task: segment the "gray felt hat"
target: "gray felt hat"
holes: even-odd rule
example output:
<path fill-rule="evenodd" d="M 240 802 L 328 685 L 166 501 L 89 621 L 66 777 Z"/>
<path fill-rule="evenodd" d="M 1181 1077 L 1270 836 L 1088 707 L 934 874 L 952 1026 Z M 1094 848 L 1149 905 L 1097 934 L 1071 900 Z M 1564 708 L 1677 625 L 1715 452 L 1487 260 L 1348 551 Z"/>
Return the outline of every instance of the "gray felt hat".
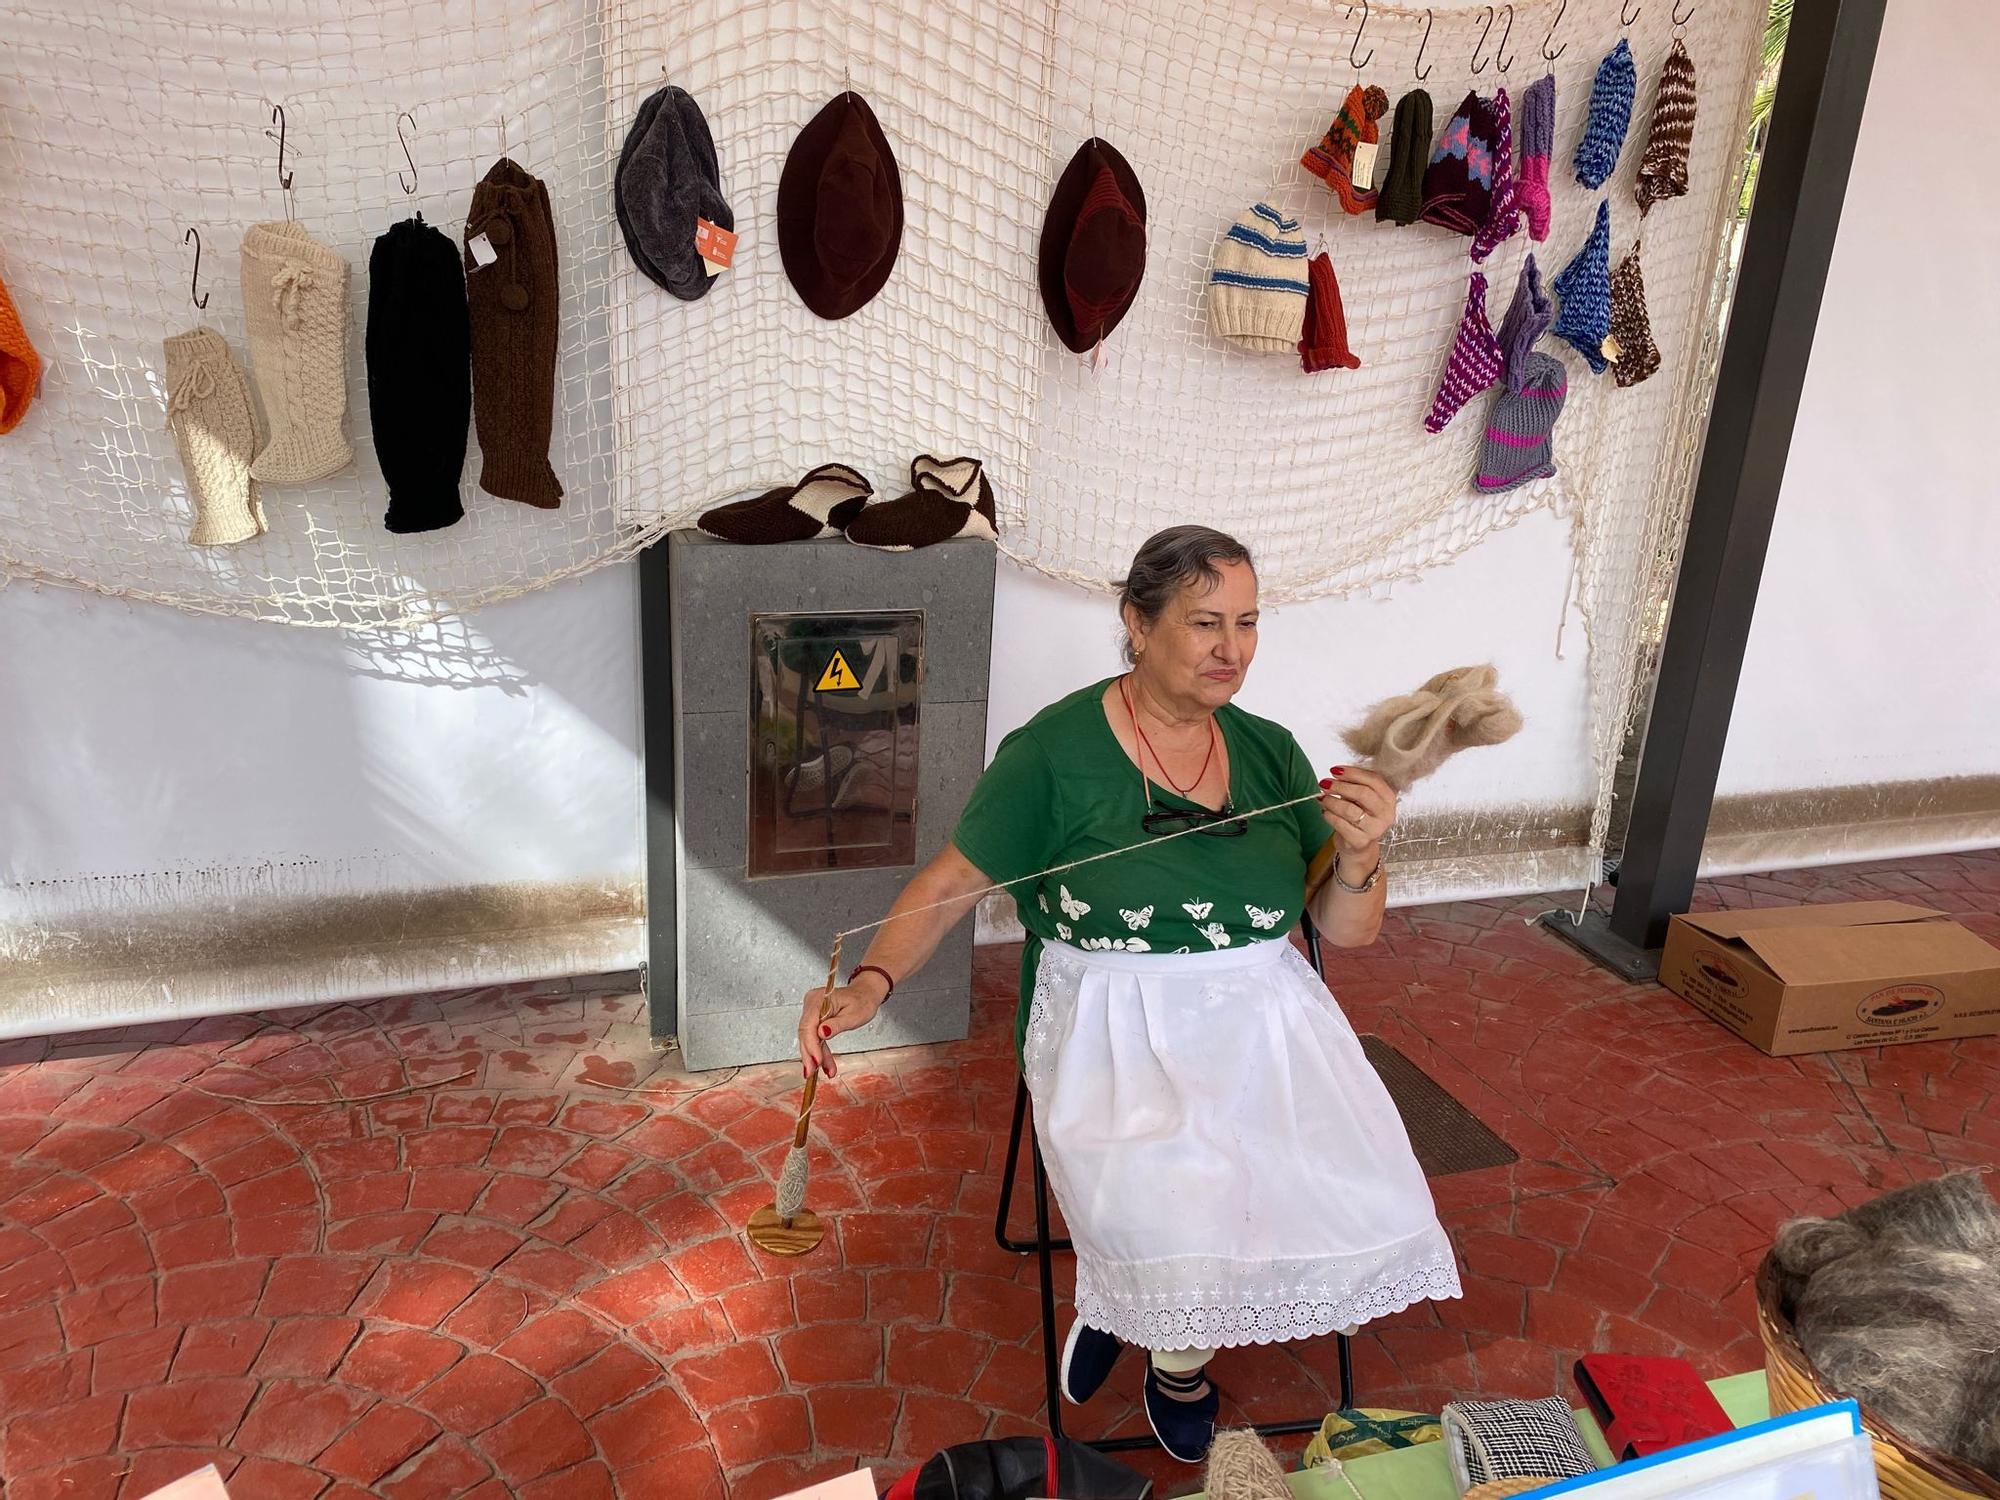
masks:
<path fill-rule="evenodd" d="M 721 193 L 717 153 L 704 115 L 690 95 L 678 87 L 663 87 L 643 102 L 623 145 L 614 184 L 614 207 L 628 249 L 635 263 L 649 278 L 683 300 L 696 301 L 707 293 L 712 282 L 695 247 L 696 220 L 704 218 L 724 229 L 734 230 L 733 212 Z"/>

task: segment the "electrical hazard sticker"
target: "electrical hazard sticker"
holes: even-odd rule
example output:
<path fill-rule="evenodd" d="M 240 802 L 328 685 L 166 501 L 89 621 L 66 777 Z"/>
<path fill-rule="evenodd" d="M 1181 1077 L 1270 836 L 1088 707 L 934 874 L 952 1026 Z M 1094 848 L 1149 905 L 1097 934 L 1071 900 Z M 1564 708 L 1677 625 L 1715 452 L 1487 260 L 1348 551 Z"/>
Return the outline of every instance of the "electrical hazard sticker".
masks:
<path fill-rule="evenodd" d="M 816 684 L 816 691 L 859 691 L 861 684 L 841 651 L 836 650 L 822 672 Z"/>

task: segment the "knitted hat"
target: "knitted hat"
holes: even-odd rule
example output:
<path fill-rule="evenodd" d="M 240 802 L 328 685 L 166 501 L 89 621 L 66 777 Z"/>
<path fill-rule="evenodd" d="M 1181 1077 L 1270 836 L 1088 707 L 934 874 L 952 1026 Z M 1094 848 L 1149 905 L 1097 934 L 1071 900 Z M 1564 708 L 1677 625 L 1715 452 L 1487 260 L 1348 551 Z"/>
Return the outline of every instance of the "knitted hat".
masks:
<path fill-rule="evenodd" d="M 220 335 L 208 328 L 197 328 L 164 340 L 164 376 L 168 390 L 167 425 L 175 441 L 196 515 L 189 540 L 204 547 L 248 541 L 265 532 L 266 523 L 251 465 L 257 445 L 257 429 L 248 383 Z"/>
<path fill-rule="evenodd" d="M 1610 288 L 1608 254 L 1610 235 L 1609 204 L 1601 199 L 1594 227 L 1584 246 L 1553 281 L 1553 289 L 1562 304 L 1551 332 L 1570 343 L 1585 358 L 1594 373 L 1602 374 L 1607 364 L 1601 345 L 1610 328 Z"/>
<path fill-rule="evenodd" d="M 1605 350 L 1612 358 L 1615 380 L 1620 388 L 1640 384 L 1658 369 L 1662 358 L 1651 332 L 1640 259 L 1640 247 L 1637 241 L 1612 276 L 1610 290 L 1610 324 Z"/>
<path fill-rule="evenodd" d="M 1642 215 L 1656 202 L 1688 192 L 1689 153 L 1696 115 L 1696 77 L 1692 61 L 1682 41 L 1676 38 L 1660 72 L 1648 144 L 1643 152 L 1634 193 Z"/>
<path fill-rule="evenodd" d="M 1313 373 L 1336 367 L 1352 369 L 1361 367 L 1361 361 L 1349 347 L 1341 295 L 1329 256 L 1323 252 L 1312 257 L 1308 263 L 1309 293 L 1305 321 L 1305 333 L 1299 344 L 1302 367 L 1306 372 Z"/>
<path fill-rule="evenodd" d="M 1433 107 L 1431 97 L 1420 87 L 1405 94 L 1397 103 L 1392 134 L 1391 159 L 1386 177 L 1377 195 L 1375 211 L 1378 222 L 1388 221 L 1404 227 L 1416 221 L 1421 211 L 1423 179 L 1430 151 Z"/>
<path fill-rule="evenodd" d="M 659 89 L 642 103 L 622 147 L 614 183 L 614 208 L 630 255 L 645 275 L 680 299 L 692 302 L 707 294 L 713 283 L 695 246 L 696 221 L 704 219 L 726 230 L 734 230 L 733 210 L 721 194 L 718 157 L 707 122 L 696 101 L 678 86 Z"/>
<path fill-rule="evenodd" d="M 1596 191 L 1614 172 L 1629 125 L 1635 91 L 1636 71 L 1628 44 L 1622 37 L 1600 64 L 1595 77 L 1585 129 L 1574 156 L 1575 179 L 1586 188 Z"/>
<path fill-rule="evenodd" d="M 1511 237 L 1518 227 L 1519 219 L 1513 158 L 1512 116 L 1508 94 L 1504 87 L 1496 90 L 1492 106 L 1495 127 L 1493 195 L 1489 211 L 1474 239 L 1469 253 L 1474 262 L 1483 262 L 1498 245 Z"/>
<path fill-rule="evenodd" d="M 1387 95 L 1380 87 L 1354 85 L 1320 142 L 1306 151 L 1300 164 L 1325 182 L 1349 214 L 1360 214 L 1374 206 L 1377 196 L 1372 186 L 1373 155 L 1370 151 L 1360 183 L 1355 182 L 1353 173 L 1358 144 L 1375 145 L 1379 140 L 1378 120 L 1388 107 Z"/>
<path fill-rule="evenodd" d="M 776 207 L 780 253 L 786 274 L 809 309 L 822 318 L 836 321 L 860 309 L 882 289 L 894 268 L 904 224 L 904 203 L 896 157 L 871 107 L 863 97 L 849 90 L 827 103 L 801 131 L 782 168 Z"/>
<path fill-rule="evenodd" d="M 19 425 L 35 395 L 41 374 L 41 360 L 29 339 L 4 283 L 0 283 L 0 435 Z"/>
<path fill-rule="evenodd" d="M 1519 392 L 1528 358 L 1535 343 L 1547 329 L 1553 317 L 1553 304 L 1544 291 L 1535 257 L 1530 253 L 1525 257 L 1512 300 L 1500 326 L 1497 340 L 1503 355 L 1506 384 L 1510 390 Z"/>
<path fill-rule="evenodd" d="M 1423 426 L 1432 434 L 1441 431 L 1468 401 L 1494 384 L 1502 374 L 1504 359 L 1489 323 L 1485 306 L 1487 281 L 1483 272 L 1475 271 L 1470 274 L 1467 297 L 1462 317 L 1434 399 Z"/>
<path fill-rule="evenodd" d="M 1492 405 L 1473 484 L 1483 492 L 1505 491 L 1558 472 L 1552 458 L 1552 431 L 1567 396 L 1567 375 L 1560 361 L 1547 353 L 1530 353 L 1524 363 L 1520 390 L 1501 388 Z"/>
<path fill-rule="evenodd" d="M 1044 219 L 1037 271 L 1045 309 L 1061 341 L 1073 352 L 1086 352 L 1110 335 L 1133 305 L 1145 270 L 1147 204 L 1136 174 L 1123 156 L 1110 144 L 1092 137 L 1079 148 L 1059 179 Z"/>
<path fill-rule="evenodd" d="M 980 460 L 968 458 L 941 459 L 921 454 L 911 462 L 911 491 L 902 497 L 865 508 L 845 529 L 848 541 L 886 551 L 907 551 L 960 537 L 997 538 L 997 520 L 993 492 Z"/>
<path fill-rule="evenodd" d="M 1265 203 L 1258 203 L 1235 220 L 1218 244 L 1209 280 L 1210 323 L 1216 335 L 1261 352 L 1295 352 L 1302 337 L 1309 286 L 1306 266 L 1307 248 L 1296 220 L 1285 218 Z"/>
<path fill-rule="evenodd" d="M 253 475 L 264 484 L 304 484 L 337 472 L 351 460 L 351 447 L 343 429 L 347 403 L 347 265 L 337 252 L 312 240 L 301 224 L 289 221 L 254 225 L 243 235 L 241 265 L 250 359 L 265 412 L 269 439 L 253 461 Z"/>
<path fill-rule="evenodd" d="M 559 507 L 564 491 L 549 461 L 560 307 L 555 232 L 546 184 L 507 158 L 500 159 L 476 186 L 465 226 L 467 248 L 464 263 L 470 321 L 474 419 L 483 458 L 479 484 L 489 494 L 546 509 Z M 483 266 L 471 246 L 482 236 L 496 258 Z"/>
<path fill-rule="evenodd" d="M 472 402 L 469 313 L 458 247 L 419 217 L 396 224 L 376 240 L 371 251 L 365 347 L 370 418 L 377 455 L 389 492 L 384 524 L 391 533 L 425 532 L 447 527 L 463 517 L 460 486 Z"/>
<path fill-rule="evenodd" d="M 1515 196 L 1527 218 L 1530 236 L 1538 243 L 1548 239 L 1551 216 L 1549 179 L 1553 142 L 1556 87 L 1553 72 L 1530 85 L 1522 95 L 1520 139 L 1521 156 Z"/>
<path fill-rule="evenodd" d="M 1469 91 L 1437 142 L 1423 178 L 1423 220 L 1469 236 L 1477 235 L 1491 209 L 1497 124 L 1491 103 Z"/>

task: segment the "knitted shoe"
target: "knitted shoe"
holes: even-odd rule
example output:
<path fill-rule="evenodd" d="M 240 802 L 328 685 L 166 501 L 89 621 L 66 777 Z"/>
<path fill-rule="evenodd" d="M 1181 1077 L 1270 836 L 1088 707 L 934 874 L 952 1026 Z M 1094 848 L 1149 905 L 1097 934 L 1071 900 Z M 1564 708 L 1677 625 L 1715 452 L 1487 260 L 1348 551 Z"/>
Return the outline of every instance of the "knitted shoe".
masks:
<path fill-rule="evenodd" d="M 251 475 L 265 484 L 304 484 L 337 472 L 349 462 L 353 452 L 343 429 L 347 403 L 347 265 L 337 252 L 313 240 L 299 223 L 287 221 L 253 225 L 242 237 L 241 266 L 250 359 L 269 430 L 268 440 L 253 462 Z"/>
<path fill-rule="evenodd" d="M 464 259 L 471 334 L 474 416 L 482 457 L 479 485 L 489 494 L 546 509 L 559 507 L 564 492 L 550 461 L 560 299 L 555 232 L 546 185 L 507 158 L 500 159 L 475 188 L 464 231 L 467 248 Z M 482 236 L 493 255 L 484 266 L 470 246 Z"/>
<path fill-rule="evenodd" d="M 1493 192 L 1488 214 L 1473 239 L 1469 254 L 1475 263 L 1481 263 L 1502 243 L 1517 231 L 1520 215 L 1516 196 L 1517 186 L 1513 161 L 1513 138 L 1511 106 L 1506 88 L 1498 88 L 1493 103 L 1495 136 L 1493 150 Z"/>
<path fill-rule="evenodd" d="M 1383 185 L 1377 194 L 1375 213 L 1377 221 L 1406 226 L 1416 221 L 1422 209 L 1422 182 L 1430 151 L 1433 122 L 1433 102 L 1426 91 L 1418 87 L 1405 94 L 1398 102 L 1395 110 L 1390 164 Z"/>
<path fill-rule="evenodd" d="M 197 328 L 164 340 L 164 376 L 169 392 L 167 424 L 175 439 L 196 515 L 189 542 L 205 547 L 247 541 L 265 532 L 266 524 L 251 466 L 258 442 L 249 386 L 223 339 L 210 328 Z"/>
<path fill-rule="evenodd" d="M 912 461 L 911 473 L 912 491 L 902 497 L 866 508 L 844 528 L 849 541 L 879 550 L 906 551 L 960 537 L 997 538 L 997 521 L 992 490 L 979 460 L 967 458 L 943 460 L 925 454 Z"/>
<path fill-rule="evenodd" d="M 11 431 L 24 417 L 35 396 L 43 364 L 28 336 L 4 284 L 0 282 L 0 435 Z"/>
<path fill-rule="evenodd" d="M 1301 165 L 1325 182 L 1348 214 L 1360 214 L 1374 207 L 1378 196 L 1372 186 L 1372 154 L 1363 181 L 1356 183 L 1354 171 L 1358 145 L 1379 143 L 1378 121 L 1389 105 L 1386 93 L 1376 86 L 1363 87 L 1353 86 L 1321 141 L 1302 156 Z"/>
<path fill-rule="evenodd" d="M 867 481 L 850 466 L 828 463 L 812 470 L 795 485 L 781 486 L 754 497 L 713 508 L 697 518 L 697 529 L 728 542 L 757 545 L 810 540 L 844 530 L 860 514 L 873 490 Z"/>
<path fill-rule="evenodd" d="M 1503 354 L 1491 328 L 1485 308 L 1486 276 L 1477 270 L 1470 275 L 1464 311 L 1434 399 L 1423 426 L 1431 433 L 1440 432 L 1466 403 L 1500 379 L 1504 364 Z"/>
<path fill-rule="evenodd" d="M 1601 186 L 1614 172 L 1629 125 L 1636 84 L 1636 69 L 1627 43 L 1622 37 L 1601 63 L 1594 80 L 1585 131 L 1579 141 L 1573 160 L 1576 181 L 1593 192 Z"/>
<path fill-rule="evenodd" d="M 1613 372 L 1618 387 L 1625 388 L 1642 382 L 1658 370 L 1662 357 L 1651 332 L 1638 244 L 1636 243 L 1614 272 L 1610 284 L 1610 318 L 1605 351 L 1613 356 Z"/>
<path fill-rule="evenodd" d="M 1162 1382 L 1177 1383 L 1186 1378 L 1163 1374 L 1149 1363 L 1144 1383 L 1144 1404 L 1151 1430 L 1169 1456 L 1185 1464 L 1199 1464 L 1205 1457 L 1213 1440 L 1215 1422 L 1219 1409 L 1219 1394 L 1213 1382 L 1197 1371 L 1193 1382 L 1206 1384 L 1205 1394 L 1188 1401 L 1167 1393 Z"/>
<path fill-rule="evenodd" d="M 1060 1368 L 1060 1389 L 1065 1399 L 1074 1404 L 1086 1403 L 1102 1386 L 1122 1353 L 1124 1345 L 1112 1335 L 1089 1327 L 1079 1320 L 1073 1323 L 1063 1349 Z"/>
<path fill-rule="evenodd" d="M 1582 249 L 1553 280 L 1553 290 L 1562 305 L 1551 332 L 1571 344 L 1584 357 L 1594 373 L 1602 374 L 1608 363 L 1602 351 L 1602 342 L 1610 330 L 1610 285 L 1608 255 L 1610 236 L 1608 201 L 1600 200 L 1595 226 Z"/>
<path fill-rule="evenodd" d="M 1549 183 L 1553 141 L 1556 88 L 1552 72 L 1528 87 L 1522 96 L 1520 138 L 1521 155 L 1515 191 L 1516 201 L 1527 219 L 1530 237 L 1538 243 L 1547 240 L 1551 225 L 1552 204 Z"/>

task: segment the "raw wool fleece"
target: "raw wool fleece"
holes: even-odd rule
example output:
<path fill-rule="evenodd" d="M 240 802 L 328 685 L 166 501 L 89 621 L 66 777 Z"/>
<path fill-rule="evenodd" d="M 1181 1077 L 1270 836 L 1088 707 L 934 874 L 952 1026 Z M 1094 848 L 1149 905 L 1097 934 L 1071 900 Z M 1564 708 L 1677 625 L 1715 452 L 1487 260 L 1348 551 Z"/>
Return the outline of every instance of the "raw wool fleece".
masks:
<path fill-rule="evenodd" d="M 1362 723 L 1341 733 L 1347 747 L 1400 792 L 1440 767 L 1445 760 L 1461 749 L 1502 743 L 1521 730 L 1524 720 L 1519 711 L 1497 686 L 1498 671 L 1490 665 L 1461 667 L 1434 676 L 1414 693 L 1387 699 L 1374 706 Z"/>
<path fill-rule="evenodd" d="M 1246 1428 L 1215 1433 L 1204 1477 L 1204 1491 L 1209 1500 L 1289 1500 L 1292 1494 L 1282 1467 L 1255 1432 Z"/>
<path fill-rule="evenodd" d="M 1911 1441 L 1952 1454 L 2000 1478 L 2000 1211 L 1977 1172 L 1963 1172 L 1901 1188 L 1832 1220 L 1802 1219 L 1782 1226 L 1772 1249 L 1782 1309 L 1790 1315 L 1801 1347 L 1828 1386 L 1851 1395 Z"/>

